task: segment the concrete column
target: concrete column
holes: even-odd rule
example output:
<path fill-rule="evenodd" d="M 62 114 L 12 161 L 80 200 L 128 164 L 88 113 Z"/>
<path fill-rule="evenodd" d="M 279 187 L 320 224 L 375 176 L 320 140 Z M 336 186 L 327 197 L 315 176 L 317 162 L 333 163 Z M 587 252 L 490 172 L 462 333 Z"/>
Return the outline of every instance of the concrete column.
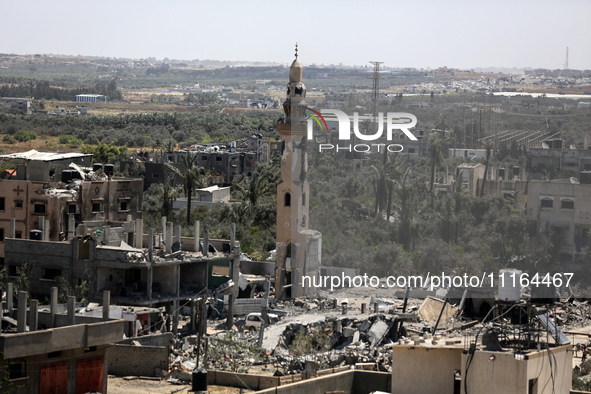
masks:
<path fill-rule="evenodd" d="M 152 301 L 152 297 L 153 277 L 153 267 L 152 263 L 149 264 L 147 275 L 147 294 L 148 300 Z"/>
<path fill-rule="evenodd" d="M 198 220 L 196 221 L 195 222 L 195 227 L 194 244 L 195 252 L 198 253 L 199 253 L 200 245 L 200 221 Z"/>
<path fill-rule="evenodd" d="M 75 323 L 75 300 L 76 302 L 75 296 L 69 296 L 67 302 L 67 321 L 68 325 L 74 325 Z"/>
<path fill-rule="evenodd" d="M 203 256 L 207 257 L 208 256 L 209 242 L 209 236 L 207 228 L 204 229 L 203 238 Z"/>
<path fill-rule="evenodd" d="M 38 220 L 38 224 L 39 230 L 44 231 L 45 222 L 45 218 L 44 216 L 40 216 Z"/>
<path fill-rule="evenodd" d="M 87 233 L 87 228 L 85 224 L 81 222 L 78 228 L 78 234 L 82 236 L 86 235 Z"/>
<path fill-rule="evenodd" d="M 102 238 L 102 242 L 105 244 L 103 245 L 109 245 L 109 241 L 110 231 L 110 226 L 106 225 L 105 224 Z"/>
<path fill-rule="evenodd" d="M 103 292 L 103 319 L 104 321 L 108 321 L 109 319 L 110 305 L 110 291 L 106 290 L 104 291 Z"/>
<path fill-rule="evenodd" d="M 296 298 L 302 296 L 301 279 L 300 269 L 296 267 L 294 271 L 292 268 L 292 283 L 291 292 L 292 298 Z M 294 261 L 292 258 L 292 266 L 293 268 Z"/>
<path fill-rule="evenodd" d="M 162 242 L 165 242 L 166 240 L 167 221 L 167 217 L 166 216 L 162 216 L 164 217 L 161 217 L 162 239 Z"/>
<path fill-rule="evenodd" d="M 135 239 L 135 245 L 133 245 L 137 248 L 143 248 L 142 242 L 143 238 L 143 221 L 140 217 L 140 219 L 136 219 L 135 224 L 135 233 L 134 231 Z"/>
<path fill-rule="evenodd" d="M 231 329 L 232 329 L 233 324 L 233 320 L 234 300 L 235 298 L 233 294 L 228 295 L 228 315 L 226 321 L 226 329 L 230 330 Z"/>
<path fill-rule="evenodd" d="M 13 217 L 11 220 L 10 218 L 10 223 L 9 238 L 15 238 L 16 236 L 16 221 Z"/>
<path fill-rule="evenodd" d="M 56 321 L 55 317 L 57 312 L 58 298 L 58 289 L 57 287 L 53 287 L 51 288 L 50 299 L 50 326 L 51 328 L 55 327 L 56 323 Z"/>
<path fill-rule="evenodd" d="M 7 285 L 6 298 L 6 308 L 8 312 L 8 316 L 12 318 L 13 316 L 13 309 L 14 303 L 13 299 L 14 291 L 14 287 L 13 283 L 8 283 Z"/>
<path fill-rule="evenodd" d="M 153 258 L 154 238 L 154 230 L 152 229 L 149 230 L 148 239 L 148 260 L 151 262 L 153 262 Z"/>
<path fill-rule="evenodd" d="M 29 330 L 30 332 L 35 331 L 37 331 L 38 327 L 38 300 L 33 299 L 31 300 L 30 301 L 29 322 Z"/>
<path fill-rule="evenodd" d="M 47 242 L 49 241 L 50 226 L 50 222 L 49 220 L 45 220 L 43 235 L 43 240 Z"/>
<path fill-rule="evenodd" d="M 182 251 L 181 244 L 181 226 L 176 226 L 175 229 L 174 239 L 174 243 L 178 245 L 180 251 L 181 249 Z"/>
<path fill-rule="evenodd" d="M 20 333 L 26 332 L 26 326 L 27 320 L 26 322 L 27 302 L 27 293 L 23 291 L 18 291 L 17 309 L 18 307 L 17 314 L 17 332 Z"/>
<path fill-rule="evenodd" d="M 70 239 L 74 238 L 75 234 L 75 216 L 72 214 L 71 213 L 68 217 L 68 239 Z"/>
<path fill-rule="evenodd" d="M 231 229 L 230 242 L 230 246 L 232 250 L 235 246 L 236 236 L 236 225 L 235 223 L 231 223 Z"/>
<path fill-rule="evenodd" d="M 190 303 L 190 315 L 191 321 L 190 319 L 191 332 L 194 332 L 196 329 L 196 318 L 195 320 L 196 314 L 196 300 L 192 299 Z"/>
<path fill-rule="evenodd" d="M 366 303 L 362 303 L 361 306 L 361 313 L 364 314 L 366 313 L 367 305 Z"/>
<path fill-rule="evenodd" d="M 176 272 L 177 276 L 176 281 L 176 298 L 174 301 L 174 312 L 173 317 L 174 315 L 173 326 L 173 331 L 176 335 L 178 328 L 179 320 L 179 316 L 180 310 L 179 312 L 180 304 L 180 292 L 181 272 L 181 268 L 180 264 L 176 266 Z"/>
<path fill-rule="evenodd" d="M 173 300 L 173 322 L 172 333 L 176 335 L 178 330 L 179 318 L 179 303 L 178 299 L 174 299 L 176 300 Z"/>
<path fill-rule="evenodd" d="M 173 231 L 173 223 L 171 222 L 167 222 L 167 228 L 165 242 L 166 249 L 166 253 L 171 253 L 172 251 Z"/>

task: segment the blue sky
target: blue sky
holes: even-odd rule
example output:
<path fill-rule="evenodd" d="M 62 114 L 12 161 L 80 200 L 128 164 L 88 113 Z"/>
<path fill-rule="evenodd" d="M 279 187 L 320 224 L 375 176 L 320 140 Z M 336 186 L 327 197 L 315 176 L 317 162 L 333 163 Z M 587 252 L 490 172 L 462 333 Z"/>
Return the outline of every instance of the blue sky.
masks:
<path fill-rule="evenodd" d="M 205 2 L 194 0 L 122 0 L 82 1 L 60 0 L 53 2 L 30 0 L 25 8 L 22 3 L 5 1 L 0 6 L 3 17 L 0 26 L 0 52 L 23 54 L 45 53 L 140 58 L 200 59 L 290 62 L 293 58 L 295 41 L 300 45 L 300 60 L 306 65 L 317 64 L 367 65 L 370 60 L 383 61 L 385 66 L 431 68 L 442 66 L 465 68 L 487 67 L 491 66 L 563 68 L 567 46 L 569 46 L 569 68 L 591 69 L 591 22 L 591 0 L 550 1 L 506 0 L 491 1 L 433 0 L 397 1 L 310 1 L 222 0 Z"/>

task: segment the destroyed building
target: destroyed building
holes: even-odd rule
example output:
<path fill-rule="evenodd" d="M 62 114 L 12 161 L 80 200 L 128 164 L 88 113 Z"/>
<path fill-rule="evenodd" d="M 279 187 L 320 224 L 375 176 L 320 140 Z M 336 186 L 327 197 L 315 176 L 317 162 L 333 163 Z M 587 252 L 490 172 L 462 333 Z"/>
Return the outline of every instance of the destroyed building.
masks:
<path fill-rule="evenodd" d="M 106 226 L 126 237 L 126 241 L 134 236 L 133 220 L 141 218 L 142 202 L 142 179 L 115 178 L 113 165 L 92 164 L 92 155 L 77 153 L 55 153 L 31 151 L 0 156 L 1 159 L 14 160 L 16 168 L 7 179 L 0 179 L 0 260 L 4 260 L 6 238 L 58 241 L 70 238 L 78 232 L 83 233 Z"/>
<path fill-rule="evenodd" d="M 282 147 L 280 143 L 271 141 L 253 136 L 246 143 L 246 147 L 238 146 L 234 140 L 229 147 L 223 144 L 207 146 L 197 145 L 191 148 L 191 152 L 197 154 L 197 165 L 210 175 L 213 183 L 218 184 L 230 185 L 236 176 L 241 175 L 252 176 L 257 162 L 268 162 L 273 154 Z M 127 168 L 139 162 L 145 167 L 142 175 L 145 179 L 144 190 L 148 189 L 152 183 L 164 183 L 168 177 L 177 174 L 167 166 L 172 165 L 183 172 L 183 157 L 188 151 L 175 151 L 170 153 L 156 154 L 145 152 L 139 152 L 133 155 L 130 160 L 121 162 L 122 168 Z"/>
<path fill-rule="evenodd" d="M 186 238 L 180 236 L 180 226 L 173 230 L 172 222 L 164 225 L 163 232 L 155 235 L 151 229 L 148 235 L 137 236 L 135 244 L 104 245 L 94 237 L 75 236 L 65 241 L 47 241 L 6 238 L 6 265 L 9 278 L 15 279 L 20 269 L 29 269 L 29 280 L 35 293 L 42 296 L 49 294 L 51 287 L 55 286 L 59 277 L 63 278 L 73 287 L 85 281 L 89 282 L 88 297 L 93 299 L 104 290 L 110 290 L 113 301 L 124 305 L 147 306 L 166 306 L 174 310 L 177 303 L 198 297 L 207 287 L 216 287 L 230 280 L 238 282 L 240 255 L 239 241 L 231 240 L 209 240 L 206 230 L 203 237 Z M 231 294 L 236 298 L 238 289 L 230 289 Z"/>
<path fill-rule="evenodd" d="M 306 88 L 302 81 L 303 68 L 297 57 L 297 52 L 296 57 L 290 68 L 287 99 L 283 104 L 286 120 L 282 123 L 278 123 L 277 128 L 285 143 L 281 164 L 281 180 L 277 187 L 277 218 L 276 235 L 277 249 L 276 272 L 276 291 L 280 296 L 284 294 L 292 297 L 307 296 L 312 295 L 315 291 L 313 287 L 304 287 L 302 277 L 307 276 L 314 277 L 320 274 L 321 259 L 322 237 L 319 232 L 308 228 L 309 222 L 309 185 L 306 178 L 307 172 L 307 153 L 306 148 L 307 122 L 305 112 L 307 105 L 305 101 Z"/>

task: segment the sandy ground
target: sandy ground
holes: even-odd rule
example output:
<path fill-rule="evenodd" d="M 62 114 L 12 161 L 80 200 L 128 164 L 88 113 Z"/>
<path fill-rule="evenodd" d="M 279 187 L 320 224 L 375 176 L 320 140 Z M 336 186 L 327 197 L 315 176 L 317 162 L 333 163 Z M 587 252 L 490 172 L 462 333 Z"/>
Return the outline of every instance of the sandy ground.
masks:
<path fill-rule="evenodd" d="M 194 393 L 191 390 L 191 385 L 177 385 L 169 383 L 165 381 L 155 380 L 136 379 L 130 380 L 125 380 L 125 378 L 113 377 L 109 377 L 108 382 L 108 394 L 148 394 L 152 393 L 165 394 L 177 394 Z M 239 388 L 216 386 L 211 385 L 207 387 L 209 393 L 237 394 L 241 392 Z M 253 393 L 254 391 L 243 389 L 242 393 Z"/>

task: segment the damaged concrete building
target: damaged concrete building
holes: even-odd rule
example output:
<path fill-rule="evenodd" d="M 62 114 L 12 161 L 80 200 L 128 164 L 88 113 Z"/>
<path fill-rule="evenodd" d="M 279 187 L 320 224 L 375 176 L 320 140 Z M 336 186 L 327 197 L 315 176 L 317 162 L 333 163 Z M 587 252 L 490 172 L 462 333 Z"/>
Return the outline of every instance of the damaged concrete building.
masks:
<path fill-rule="evenodd" d="M 30 240 L 10 238 L 6 239 L 6 266 L 10 277 L 15 277 L 21 269 L 29 269 L 29 280 L 37 295 L 48 295 L 51 287 L 55 286 L 59 277 L 63 278 L 73 287 L 84 281 L 88 282 L 88 295 L 91 300 L 106 289 L 111 292 L 113 301 L 124 305 L 147 306 L 164 306 L 178 313 L 178 303 L 200 297 L 204 289 L 218 286 L 230 280 L 238 284 L 240 259 L 240 245 L 234 238 L 230 240 L 210 240 L 206 230 L 203 237 L 186 238 L 180 236 L 180 227 L 176 227 L 174 237 L 172 222 L 163 227 L 164 234 L 154 234 L 152 230 L 132 247 L 124 242 L 117 246 L 103 245 L 95 238 L 76 236 L 66 241 L 54 241 Z M 233 287 L 228 291 L 235 300 L 238 289 Z M 145 239 L 149 248 L 142 248 Z M 229 309 L 234 304 L 229 301 Z"/>
<path fill-rule="evenodd" d="M 57 394 L 66 393 L 107 392 L 107 372 L 106 353 L 109 345 L 122 339 L 124 323 L 121 319 L 111 320 L 105 314 L 99 317 L 79 316 L 75 314 L 75 298 L 70 296 L 66 313 L 57 313 L 57 287 L 53 293 L 49 307 L 39 311 L 39 302 L 34 299 L 29 299 L 26 292 L 18 292 L 18 308 L 13 308 L 13 288 L 9 286 L 5 306 L 8 312 L 8 316 L 3 317 L 4 323 L 0 336 L 1 372 L 5 378 L 0 383 L 0 391 L 18 394 L 32 393 Z M 14 322 L 16 327 L 5 323 Z M 16 317 L 15 321 L 10 316 Z"/>
<path fill-rule="evenodd" d="M 297 52 L 296 57 L 290 68 L 287 99 L 283 104 L 286 120 L 282 123 L 278 123 L 277 128 L 285 143 L 281 164 L 281 180 L 277 187 L 277 221 L 276 238 L 277 246 L 276 275 L 276 293 L 280 296 L 285 295 L 293 297 L 308 296 L 312 295 L 316 290 L 312 287 L 304 287 L 302 277 L 307 276 L 313 277 L 318 276 L 321 264 L 322 237 L 319 232 L 308 228 L 309 222 L 309 185 L 306 178 L 307 172 L 307 153 L 306 148 L 307 122 L 305 112 L 307 105 L 305 101 L 306 88 L 302 81 L 303 68 L 297 57 Z"/>
<path fill-rule="evenodd" d="M 5 247 L 5 239 L 9 238 L 54 241 L 70 239 L 77 233 L 85 234 L 89 231 L 109 227 L 112 234 L 117 233 L 128 241 L 133 238 L 136 231 L 134 224 L 136 220 L 141 218 L 142 200 L 142 179 L 117 178 L 113 176 L 114 169 L 112 165 L 92 164 L 92 155 L 77 153 L 56 153 L 31 151 L 0 156 L 1 159 L 14 160 L 16 169 L 9 178 L 0 180 L 0 261 L 4 261 Z M 104 237 L 102 242 L 109 243 L 108 239 Z"/>

